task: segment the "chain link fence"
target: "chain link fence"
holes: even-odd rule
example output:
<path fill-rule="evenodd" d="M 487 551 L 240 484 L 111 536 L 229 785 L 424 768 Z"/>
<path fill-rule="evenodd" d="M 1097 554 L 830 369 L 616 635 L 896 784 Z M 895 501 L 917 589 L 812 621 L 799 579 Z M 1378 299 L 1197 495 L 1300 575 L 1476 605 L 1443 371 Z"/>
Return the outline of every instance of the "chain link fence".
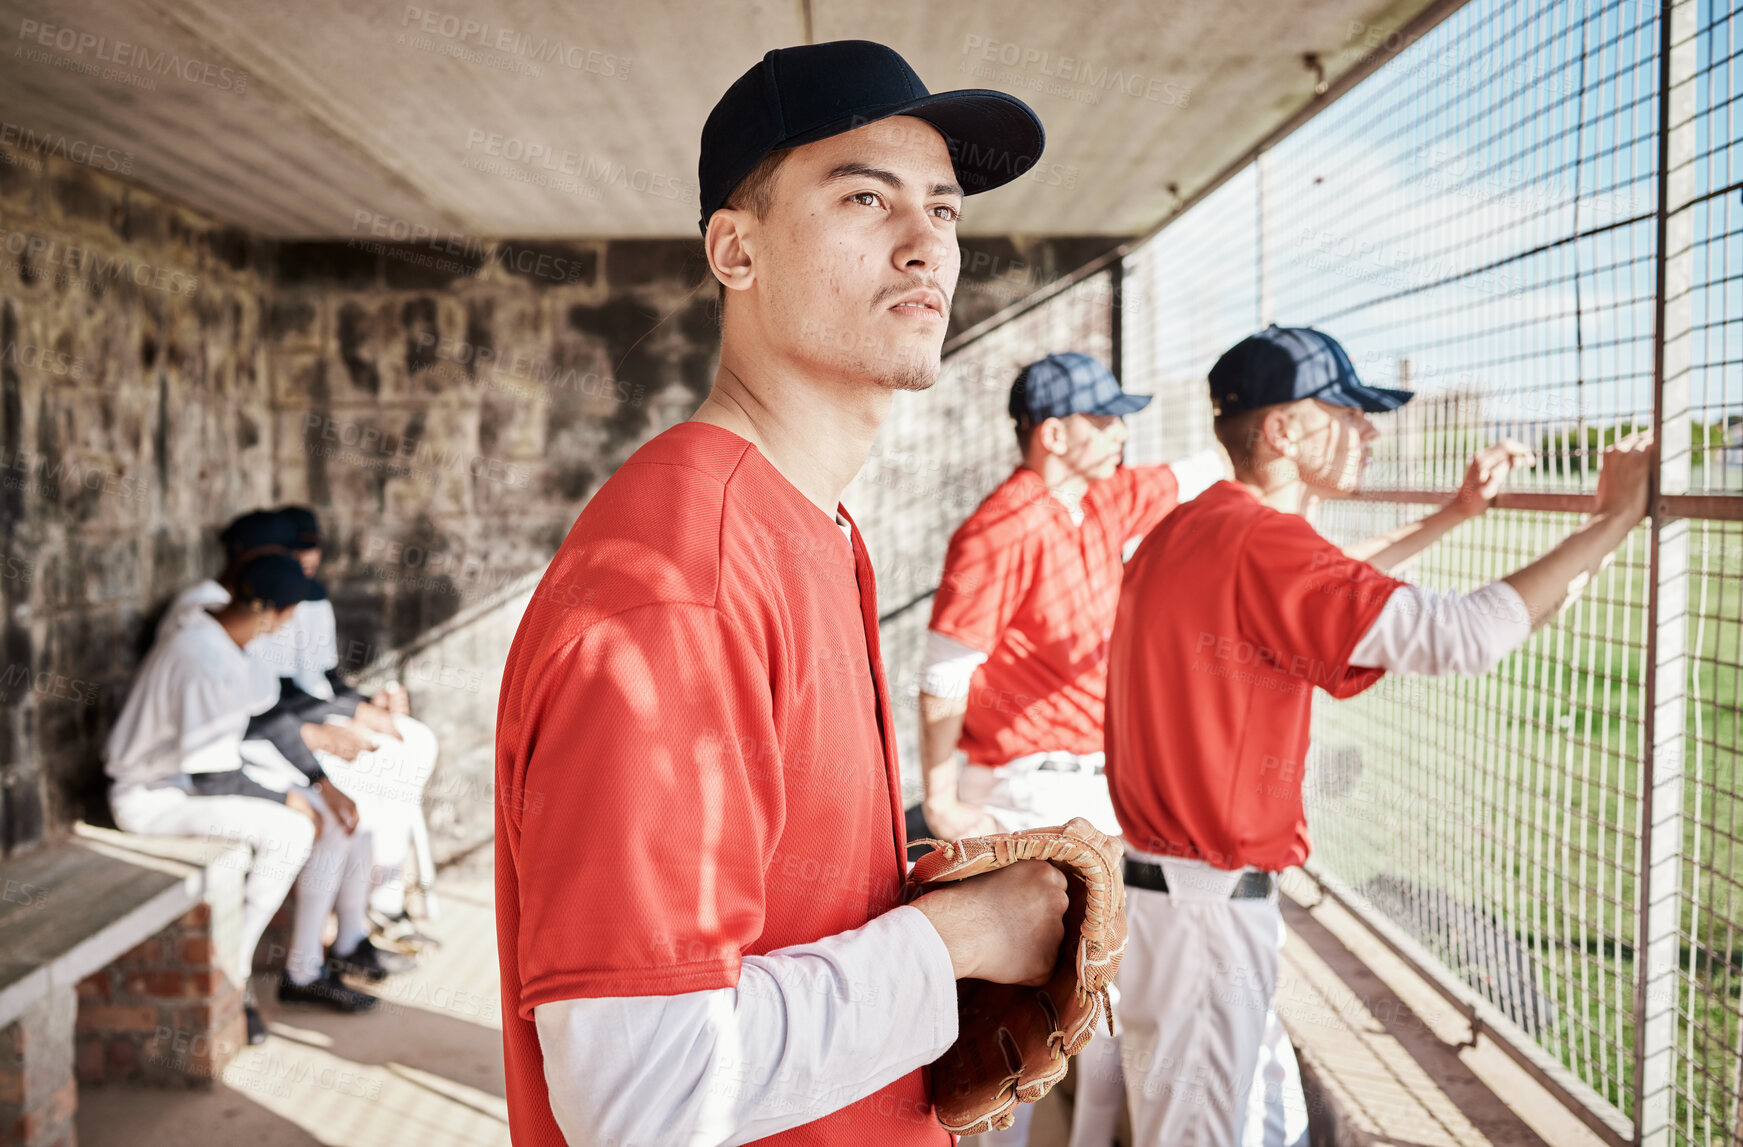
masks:
<path fill-rule="evenodd" d="M 1743 1055 L 1743 809 L 1738 800 L 1743 622 L 1743 13 L 1739 0 L 1472 0 L 1408 42 L 1317 115 L 1263 146 L 1154 234 L 954 341 L 935 392 L 904 396 L 848 502 L 870 525 L 885 609 L 885 656 L 899 702 L 904 758 L 915 770 L 913 695 L 929 600 L 950 532 L 1017 462 L 1003 401 L 1018 366 L 1051 351 L 1081 350 L 1114 362 L 1128 388 L 1158 399 L 1132 420 L 1131 463 L 1177 459 L 1211 442 L 1205 372 L 1221 351 L 1267 322 L 1320 327 L 1342 340 L 1367 382 L 1416 390 L 1417 400 L 1388 416 L 1361 497 L 1322 508 L 1316 525 L 1336 541 L 1354 541 L 1417 517 L 1454 490 L 1473 451 L 1503 436 L 1525 441 L 1539 457 L 1483 519 L 1463 526 L 1406 574 L 1433 588 L 1474 590 L 1551 548 L 1592 504 L 1602 447 L 1636 428 L 1658 432 L 1662 459 L 1652 514 L 1573 607 L 1488 676 L 1453 680 L 1389 678 L 1358 699 L 1318 706 L 1307 788 L 1313 876 L 1455 999 L 1533 1075 L 1561 1093 L 1602 1137 L 1619 1144 L 1738 1144 Z"/>

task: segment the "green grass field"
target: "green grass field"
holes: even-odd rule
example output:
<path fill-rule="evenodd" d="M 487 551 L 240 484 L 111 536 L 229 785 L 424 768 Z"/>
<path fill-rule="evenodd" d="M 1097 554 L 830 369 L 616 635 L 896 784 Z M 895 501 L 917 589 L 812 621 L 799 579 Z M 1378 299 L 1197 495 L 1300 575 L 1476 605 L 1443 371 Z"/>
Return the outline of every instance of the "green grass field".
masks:
<path fill-rule="evenodd" d="M 1308 785 L 1316 862 L 1371 898 L 1606 1099 L 1632 1117 L 1636 942 L 1639 912 L 1647 615 L 1647 534 L 1643 528 L 1575 606 L 1487 677 L 1455 680 L 1387 679 L 1359 699 L 1318 704 L 1314 737 L 1331 765 Z M 1674 979 L 1676 1120 L 1682 1142 L 1727 1140 L 1736 1113 L 1743 976 L 1743 858 L 1738 852 L 1739 666 L 1743 656 L 1743 526 L 1691 522 L 1688 588 L 1685 735 L 1659 767 L 1682 769 L 1679 973 Z M 1569 515 L 1493 512 L 1433 550 L 1411 576 L 1426 587 L 1470 589 L 1527 562 L 1575 524 Z M 1334 507 L 1320 526 L 1335 538 L 1354 538 L 1405 519 L 1411 509 L 1367 504 Z"/>

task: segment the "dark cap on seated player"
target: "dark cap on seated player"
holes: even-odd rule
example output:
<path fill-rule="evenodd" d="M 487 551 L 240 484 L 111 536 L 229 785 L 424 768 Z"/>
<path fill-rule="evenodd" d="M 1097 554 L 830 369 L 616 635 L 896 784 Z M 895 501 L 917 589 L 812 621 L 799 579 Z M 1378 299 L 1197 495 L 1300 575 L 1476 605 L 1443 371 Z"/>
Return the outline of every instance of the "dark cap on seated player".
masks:
<path fill-rule="evenodd" d="M 312 509 L 304 506 L 289 505 L 279 508 L 278 513 L 288 520 L 294 534 L 294 539 L 289 548 L 296 550 L 306 550 L 322 548 L 318 521 Z"/>
<path fill-rule="evenodd" d="M 230 558 L 256 550 L 279 550 L 288 551 L 297 547 L 297 530 L 292 520 L 277 510 L 256 510 L 241 515 L 226 526 L 218 537 Z"/>
<path fill-rule="evenodd" d="M 289 554 L 271 553 L 257 555 L 244 561 L 234 578 L 233 599 L 240 602 L 259 602 L 273 609 L 281 609 L 304 602 L 325 599 L 326 592 L 319 582 L 304 574 L 300 561 Z"/>
<path fill-rule="evenodd" d="M 958 180 L 967 196 L 996 188 L 1026 173 L 1040 157 L 1046 137 L 1039 118 L 1023 101 L 999 91 L 971 89 L 931 94 L 907 62 L 891 48 L 861 39 L 774 49 L 730 86 L 712 110 L 703 128 L 698 169 L 703 233 L 709 220 L 764 157 L 776 151 L 822 140 L 892 116 L 911 116 L 929 123 L 944 136 Z"/>
<path fill-rule="evenodd" d="M 1093 357 L 1075 351 L 1049 355 L 1024 367 L 1019 373 L 1010 393 L 1009 412 L 1014 419 L 1036 424 L 1048 418 L 1063 418 L 1072 414 L 1127 415 L 1142 409 L 1150 403 L 1152 396 L 1127 394 L 1109 368 Z"/>
<path fill-rule="evenodd" d="M 1346 352 L 1334 338 L 1311 328 L 1281 328 L 1273 324 L 1258 334 L 1245 339 L 1223 354 L 1209 372 L 1210 395 L 1218 415 L 1228 415 L 1310 398 L 1375 413 L 1397 409 L 1414 397 L 1411 391 L 1371 387 L 1361 382 Z"/>

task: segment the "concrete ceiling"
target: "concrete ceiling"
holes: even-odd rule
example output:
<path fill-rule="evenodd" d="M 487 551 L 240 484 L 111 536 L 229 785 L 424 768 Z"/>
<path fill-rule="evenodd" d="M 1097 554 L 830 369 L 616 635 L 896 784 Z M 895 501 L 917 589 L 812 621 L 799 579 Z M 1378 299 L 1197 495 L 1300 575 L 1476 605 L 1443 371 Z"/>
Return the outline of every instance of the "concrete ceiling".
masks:
<path fill-rule="evenodd" d="M 1051 0 L 963 0 L 957 3 L 716 0 L 294 0 L 0 0 L 0 118 L 11 131 L 104 149 L 99 168 L 126 162 L 127 177 L 252 231 L 273 238 L 343 238 L 393 222 L 483 237 L 695 236 L 695 172 L 700 126 L 717 96 L 771 46 L 846 38 L 879 39 L 903 52 L 932 90 L 990 86 L 1024 96 L 1042 117 L 1049 137 L 1043 168 L 969 206 L 964 234 L 1130 235 L 1150 229 L 1233 160 L 1312 100 L 1316 79 L 1301 58 L 1317 52 L 1332 80 L 1427 6 L 1429 0 Z"/>

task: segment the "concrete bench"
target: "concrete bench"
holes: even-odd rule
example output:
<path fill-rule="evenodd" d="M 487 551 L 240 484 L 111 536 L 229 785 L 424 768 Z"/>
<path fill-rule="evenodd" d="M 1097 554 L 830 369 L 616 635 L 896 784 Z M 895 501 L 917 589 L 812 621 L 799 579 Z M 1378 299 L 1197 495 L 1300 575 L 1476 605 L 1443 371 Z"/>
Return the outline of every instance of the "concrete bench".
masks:
<path fill-rule="evenodd" d="M 157 1082 L 210 1082 L 246 1042 L 242 988 L 233 960 L 219 958 L 238 942 L 244 876 L 250 857 L 246 846 L 236 842 L 126 834 L 79 824 L 71 838 L 0 863 L 0 1142 L 28 1147 L 71 1147 L 79 1084 L 126 1078 Z"/>

